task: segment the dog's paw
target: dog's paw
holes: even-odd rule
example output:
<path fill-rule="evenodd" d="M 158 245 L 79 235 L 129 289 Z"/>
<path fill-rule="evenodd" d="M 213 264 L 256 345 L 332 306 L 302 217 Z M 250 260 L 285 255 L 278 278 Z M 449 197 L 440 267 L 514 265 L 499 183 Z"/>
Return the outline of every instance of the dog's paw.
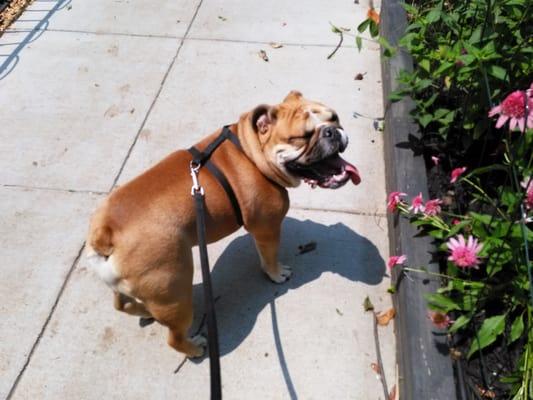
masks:
<path fill-rule="evenodd" d="M 197 347 L 197 352 L 194 353 L 189 355 L 189 358 L 198 358 L 203 357 L 206 351 L 207 345 L 207 340 L 203 335 L 199 334 L 191 338 L 190 337 L 190 342 Z"/>
<path fill-rule="evenodd" d="M 271 273 L 267 271 L 266 272 L 269 277 L 273 282 L 278 283 L 278 284 L 283 283 L 290 279 L 290 278 L 292 274 L 292 268 L 289 266 L 281 264 L 278 264 L 278 271 L 275 273 Z"/>

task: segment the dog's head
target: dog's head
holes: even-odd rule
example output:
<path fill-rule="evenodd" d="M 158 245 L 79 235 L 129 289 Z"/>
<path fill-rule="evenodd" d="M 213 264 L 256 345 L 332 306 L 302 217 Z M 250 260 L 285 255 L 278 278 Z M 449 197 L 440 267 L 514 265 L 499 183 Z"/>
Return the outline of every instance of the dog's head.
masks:
<path fill-rule="evenodd" d="M 242 116 L 238 129 L 244 128 L 245 151 L 256 163 L 263 173 L 285 186 L 297 186 L 302 179 L 311 185 L 334 189 L 343 186 L 349 179 L 355 184 L 360 184 L 360 177 L 356 168 L 339 156 L 347 147 L 348 139 L 340 123 L 337 113 L 332 109 L 318 102 L 307 100 L 299 92 L 291 91 L 282 103 L 274 106 L 260 105 L 251 112 Z M 264 156 L 264 160 L 258 159 Z"/>

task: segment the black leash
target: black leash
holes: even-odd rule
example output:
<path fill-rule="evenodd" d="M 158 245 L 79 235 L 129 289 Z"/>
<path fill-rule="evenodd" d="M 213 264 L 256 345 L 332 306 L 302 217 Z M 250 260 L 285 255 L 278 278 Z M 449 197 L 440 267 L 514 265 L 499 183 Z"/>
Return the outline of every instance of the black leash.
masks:
<path fill-rule="evenodd" d="M 208 256 L 207 251 L 207 245 L 205 221 L 205 195 L 203 187 L 199 183 L 198 176 L 201 168 L 205 165 L 208 169 L 217 179 L 226 192 L 234 210 L 239 225 L 243 224 L 242 214 L 235 194 L 229 183 L 222 173 L 209 159 L 214 151 L 227 139 L 231 140 L 240 150 L 241 148 L 238 138 L 225 126 L 220 134 L 214 141 L 209 144 L 203 152 L 200 151 L 194 147 L 189 148 L 189 152 L 193 155 L 193 159 L 190 164 L 190 171 L 193 183 L 190 194 L 194 197 L 196 209 L 197 233 L 201 265 L 208 334 L 208 341 L 210 365 L 211 387 L 211 400 L 222 400 L 219 347 L 217 327 Z"/>

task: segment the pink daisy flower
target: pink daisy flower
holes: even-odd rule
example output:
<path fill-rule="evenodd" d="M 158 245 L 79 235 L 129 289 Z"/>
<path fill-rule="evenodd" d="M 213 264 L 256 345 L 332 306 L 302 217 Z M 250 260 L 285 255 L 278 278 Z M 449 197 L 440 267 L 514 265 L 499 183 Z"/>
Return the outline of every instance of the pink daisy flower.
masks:
<path fill-rule="evenodd" d="M 442 204 L 442 200 L 438 199 L 433 199 L 428 201 L 427 201 L 425 205 L 425 209 L 424 214 L 428 216 L 435 216 L 441 213 L 441 209 L 440 205 Z"/>
<path fill-rule="evenodd" d="M 406 193 L 395 191 L 396 192 L 391 192 L 388 197 L 387 209 L 391 212 L 394 212 L 402 201 L 401 197 L 407 195 Z"/>
<path fill-rule="evenodd" d="M 533 97 L 530 95 L 531 89 L 525 92 L 518 90 L 510 94 L 498 105 L 492 108 L 489 112 L 489 118 L 499 114 L 496 124 L 496 128 L 501 128 L 509 119 L 509 129 L 513 130 L 518 126 L 519 130 L 523 131 L 525 125 L 529 128 L 533 128 L 533 113 L 530 111 L 526 122 L 525 111 L 526 100 L 530 110 L 533 110 Z"/>
<path fill-rule="evenodd" d="M 440 161 L 440 158 L 435 156 L 431 156 L 431 158 L 435 166 L 438 166 Z"/>
<path fill-rule="evenodd" d="M 478 255 L 483 246 L 482 243 L 478 243 L 478 240 L 472 236 L 469 236 L 467 243 L 463 235 L 459 235 L 455 238 L 450 238 L 447 245 L 450 251 L 450 256 L 447 258 L 459 267 L 464 268 L 476 268 L 480 262 Z"/>
<path fill-rule="evenodd" d="M 452 170 L 451 175 L 450 183 L 455 183 L 459 177 L 459 176 L 463 174 L 467 169 L 466 167 L 460 167 Z"/>
<path fill-rule="evenodd" d="M 521 186 L 526 190 L 526 197 L 524 201 L 525 204 L 527 209 L 533 209 L 533 178 L 529 177 L 525 177 L 525 179 L 521 182 Z"/>
<path fill-rule="evenodd" d="M 441 329 L 445 329 L 453 323 L 455 321 L 452 321 L 448 315 L 440 312 L 434 311 L 428 311 L 428 317 L 435 326 Z"/>
<path fill-rule="evenodd" d="M 421 192 L 420 194 L 418 195 L 412 199 L 412 202 L 410 207 L 408 208 L 415 213 L 424 212 L 425 208 Z"/>
<path fill-rule="evenodd" d="M 387 261 L 387 266 L 390 272 L 395 265 L 399 265 L 404 264 L 407 260 L 407 259 L 406 255 L 401 255 L 399 256 L 390 256 L 388 262 Z"/>

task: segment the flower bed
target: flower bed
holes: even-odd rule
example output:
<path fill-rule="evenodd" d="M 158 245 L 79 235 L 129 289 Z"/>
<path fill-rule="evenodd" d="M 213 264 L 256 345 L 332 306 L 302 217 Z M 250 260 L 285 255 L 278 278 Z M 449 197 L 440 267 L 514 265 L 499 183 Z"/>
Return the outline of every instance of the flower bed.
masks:
<path fill-rule="evenodd" d="M 404 65 L 398 73 L 396 90 L 388 95 L 391 101 L 402 101 L 401 111 L 408 112 L 417 124 L 421 135 L 408 134 L 405 142 L 392 145 L 411 150 L 411 155 L 420 155 L 424 158 L 429 184 L 429 193 L 413 191 L 408 179 L 395 179 L 407 187 L 395 187 L 389 198 L 388 209 L 409 221 L 419 234 L 432 238 L 436 250 L 433 257 L 440 269 L 403 255 L 411 250 L 402 248 L 390 261 L 397 280 L 413 279 L 419 275 L 439 279 L 441 287 L 427 295 L 427 318 L 439 329 L 446 328 L 456 369 L 459 397 L 464 398 L 500 398 L 533 399 L 533 294 L 531 273 L 533 197 L 533 86 L 532 4 L 526 0 L 458 1 L 431 1 L 406 3 L 408 23 L 398 46 L 390 42 L 390 31 L 379 38 L 386 56 L 395 56 L 407 50 L 415 62 L 412 70 Z M 370 16 L 358 27 L 376 36 L 376 19 Z M 385 125 L 385 135 L 398 127 Z M 389 118 L 385 124 L 396 124 L 399 119 Z"/>

